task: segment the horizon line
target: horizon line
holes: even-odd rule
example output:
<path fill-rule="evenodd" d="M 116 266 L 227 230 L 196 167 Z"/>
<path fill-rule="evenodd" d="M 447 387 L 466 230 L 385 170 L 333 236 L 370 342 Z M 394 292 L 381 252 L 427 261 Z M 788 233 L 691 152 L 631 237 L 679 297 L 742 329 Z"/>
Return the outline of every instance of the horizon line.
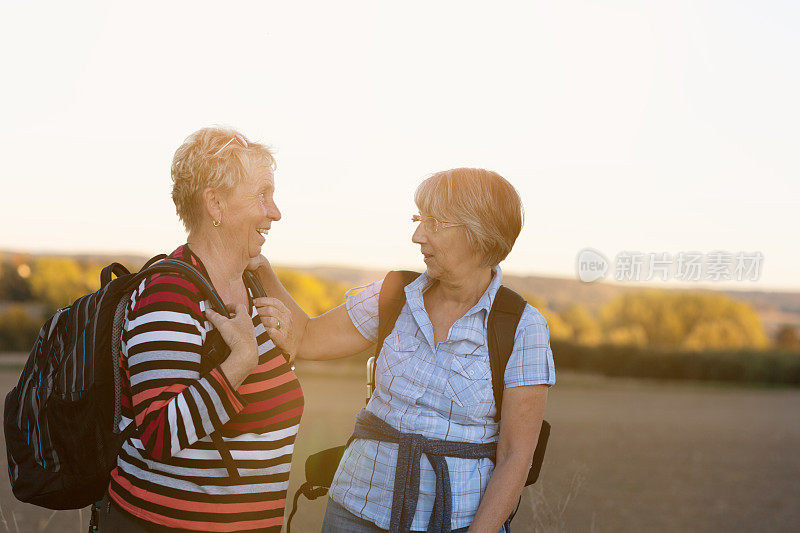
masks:
<path fill-rule="evenodd" d="M 519 277 L 534 277 L 574 282 L 589 285 L 595 284 L 625 289 L 686 290 L 702 290 L 722 292 L 750 292 L 773 293 L 777 292 L 800 296 L 800 287 L 772 286 L 749 286 L 740 288 L 732 286 L 733 280 L 723 284 L 703 282 L 682 282 L 676 281 L 668 282 L 622 282 L 612 279 L 604 279 L 593 282 L 586 283 L 575 277 L 561 273 L 545 272 L 521 272 L 517 270 L 509 270 L 503 269 L 504 275 Z M 17 254 L 63 256 L 89 255 L 100 256 L 130 256 L 139 257 L 146 260 L 153 256 L 143 252 L 127 251 L 58 251 L 39 249 L 31 249 L 27 250 L 4 248 L 0 248 L 0 254 Z M 401 269 L 418 270 L 413 266 L 406 264 L 399 264 L 391 266 L 362 266 L 351 264 L 329 263 L 277 262 L 276 266 L 286 268 L 338 268 L 365 271 L 387 271 Z M 758 283 L 758 281 L 747 281 L 743 283 Z"/>

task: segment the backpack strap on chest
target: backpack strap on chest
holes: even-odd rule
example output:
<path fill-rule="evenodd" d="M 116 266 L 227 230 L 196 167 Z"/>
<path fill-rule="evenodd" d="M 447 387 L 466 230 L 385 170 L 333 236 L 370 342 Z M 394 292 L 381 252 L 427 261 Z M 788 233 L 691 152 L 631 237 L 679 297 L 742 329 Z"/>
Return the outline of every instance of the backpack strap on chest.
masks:
<path fill-rule="evenodd" d="M 406 296 L 404 288 L 419 277 L 420 273 L 412 271 L 390 271 L 386 276 L 382 284 L 379 296 L 379 320 L 378 337 L 375 354 L 376 360 L 381 350 L 383 343 L 393 329 L 399 315 L 406 301 Z"/>
<path fill-rule="evenodd" d="M 504 384 L 505 369 L 513 349 L 517 327 L 526 306 L 526 301 L 518 294 L 507 287 L 501 285 L 496 295 L 488 318 L 487 337 L 494 397 L 496 406 L 495 421 L 500 422 Z"/>
<path fill-rule="evenodd" d="M 246 287 L 250 289 L 253 298 L 265 297 L 266 293 L 260 281 L 254 272 L 249 270 L 245 270 L 244 275 L 244 280 Z"/>

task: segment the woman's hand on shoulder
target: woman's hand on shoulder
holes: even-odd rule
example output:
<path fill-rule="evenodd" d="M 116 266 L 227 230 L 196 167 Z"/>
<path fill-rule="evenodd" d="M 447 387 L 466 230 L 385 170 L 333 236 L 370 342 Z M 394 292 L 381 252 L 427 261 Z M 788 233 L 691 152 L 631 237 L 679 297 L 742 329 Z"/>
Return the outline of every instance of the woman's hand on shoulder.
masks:
<path fill-rule="evenodd" d="M 270 337 L 285 355 L 290 363 L 295 359 L 302 336 L 295 325 L 293 319 L 292 314 L 286 305 L 279 299 L 272 297 L 260 297 L 253 300 L 260 319 Z"/>
<path fill-rule="evenodd" d="M 253 272 L 257 272 L 259 268 L 265 267 L 269 268 L 271 266 L 269 262 L 264 255 L 260 254 L 259 255 L 250 259 L 246 267 L 246 269 Z"/>

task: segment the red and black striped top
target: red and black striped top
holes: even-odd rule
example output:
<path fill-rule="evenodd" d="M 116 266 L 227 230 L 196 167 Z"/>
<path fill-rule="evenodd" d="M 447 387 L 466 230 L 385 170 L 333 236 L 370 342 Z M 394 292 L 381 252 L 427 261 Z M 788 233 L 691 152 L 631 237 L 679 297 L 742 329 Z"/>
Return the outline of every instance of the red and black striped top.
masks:
<path fill-rule="evenodd" d="M 157 274 L 143 281 L 133 294 L 126 312 L 120 361 L 124 370 L 122 428 L 134 419 L 139 431 L 124 443 L 111 477 L 109 495 L 120 508 L 148 522 L 190 531 L 281 531 L 293 449 L 304 404 L 301 386 L 285 359 L 266 332 L 251 302 L 250 306 L 258 342 L 259 364 L 238 389 L 234 390 L 218 367 L 201 376 L 200 361 L 211 325 L 203 316 L 206 305 L 196 287 L 179 274 Z M 231 479 L 209 435 L 217 431 L 230 450 L 240 477 Z M 184 244 L 169 256 L 189 261 L 209 277 L 201 261 Z"/>

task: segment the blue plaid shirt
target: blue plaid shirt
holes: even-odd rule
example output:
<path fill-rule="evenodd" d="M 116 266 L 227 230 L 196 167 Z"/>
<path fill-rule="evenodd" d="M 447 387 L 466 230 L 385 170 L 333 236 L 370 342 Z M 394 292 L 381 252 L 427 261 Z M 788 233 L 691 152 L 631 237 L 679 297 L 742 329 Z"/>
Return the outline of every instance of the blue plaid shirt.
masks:
<path fill-rule="evenodd" d="M 405 288 L 407 299 L 393 330 L 384 343 L 376 368 L 376 390 L 366 408 L 401 432 L 420 434 L 432 439 L 481 443 L 498 441 L 498 425 L 494 420 L 495 408 L 486 335 L 489 310 L 502 280 L 501 268 L 495 267 L 490 285 L 475 305 L 451 327 L 447 339 L 435 345 L 432 325 L 424 307 L 423 294 L 434 282 L 424 273 Z M 329 491 L 330 497 L 354 514 L 388 530 L 393 494 L 394 473 L 398 444 L 356 439 L 346 450 Z M 555 372 L 546 319 L 533 307 L 527 304 L 516 333 L 514 347 L 505 371 L 505 387 L 555 383 Z M 455 529 L 468 526 L 472 521 L 493 470 L 493 462 L 488 459 L 463 459 L 447 457 L 453 499 L 451 527 Z M 346 307 L 353 324 L 366 339 L 376 342 L 378 334 L 378 298 L 382 281 L 369 284 L 365 290 L 347 298 Z M 420 493 L 411 530 L 426 531 L 435 496 L 435 473 L 424 455 L 420 464 Z"/>

